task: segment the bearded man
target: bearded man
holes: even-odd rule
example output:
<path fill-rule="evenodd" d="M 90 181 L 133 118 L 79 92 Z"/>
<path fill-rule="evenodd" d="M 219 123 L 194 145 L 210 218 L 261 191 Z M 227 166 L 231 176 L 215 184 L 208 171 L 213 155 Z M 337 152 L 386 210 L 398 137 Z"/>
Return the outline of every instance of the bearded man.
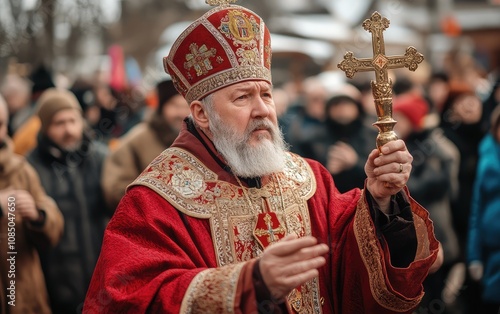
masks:
<path fill-rule="evenodd" d="M 108 150 L 105 146 L 87 136 L 84 130 L 84 121 L 81 108 L 75 96 L 67 90 L 53 88 L 45 91 L 37 101 L 36 110 L 41 122 L 41 127 L 36 148 L 28 155 L 27 159 L 37 171 L 47 194 L 55 200 L 64 217 L 65 223 L 64 234 L 59 244 L 49 253 L 42 255 L 43 268 L 53 313 L 74 313 L 82 305 L 99 253 L 105 227 L 110 215 L 105 206 L 100 181 L 102 166 Z"/>
<path fill-rule="evenodd" d="M 411 157 L 402 141 L 392 142 L 382 147 L 382 156 L 374 149 L 366 161 L 366 187 L 339 194 L 329 172 L 317 162 L 288 152 L 279 129 L 272 95 L 270 34 L 260 17 L 243 7 L 226 4 L 210 11 L 194 22 L 178 37 L 164 63 L 177 88 L 190 105 L 190 115 L 172 146 L 159 155 L 128 188 L 107 229 L 100 257 L 85 302 L 84 313 L 382 313 L 411 312 L 423 297 L 422 282 L 430 270 L 439 266 L 439 244 L 434 237 L 432 224 L 426 211 L 411 199 L 405 187 L 411 168 Z"/>

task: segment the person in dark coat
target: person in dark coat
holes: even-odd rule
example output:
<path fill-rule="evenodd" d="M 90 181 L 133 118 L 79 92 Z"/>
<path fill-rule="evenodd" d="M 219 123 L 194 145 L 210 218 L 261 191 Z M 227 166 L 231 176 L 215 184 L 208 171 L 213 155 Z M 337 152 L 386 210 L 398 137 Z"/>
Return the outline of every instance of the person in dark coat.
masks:
<path fill-rule="evenodd" d="M 331 173 L 336 183 L 337 188 L 342 192 L 358 187 L 363 186 L 366 175 L 364 171 L 364 161 L 375 146 L 375 141 L 377 134 L 376 129 L 365 124 L 365 116 L 364 111 L 360 102 L 346 95 L 336 95 L 327 100 L 325 110 L 325 115 L 326 119 L 320 133 L 303 145 L 308 147 L 304 150 L 312 153 L 305 156 L 316 160 L 323 164 Z"/>
<path fill-rule="evenodd" d="M 394 119 L 398 121 L 395 127 L 396 132 L 400 138 L 404 140 L 409 150 L 414 157 L 412 165 L 411 178 L 407 184 L 415 200 L 427 208 L 434 225 L 436 236 L 443 246 L 444 260 L 443 267 L 435 273 L 428 276 L 424 282 L 426 294 L 420 305 L 420 311 L 427 311 L 432 310 L 434 300 L 441 300 L 450 269 L 458 264 L 459 250 L 458 238 L 452 223 L 451 202 L 456 193 L 456 188 L 453 184 L 458 175 L 458 150 L 443 134 L 441 129 L 431 126 L 425 125 L 425 118 L 429 111 L 429 106 L 425 99 L 414 88 L 396 97 L 394 101 L 393 112 Z M 444 313 L 450 313 L 445 297 L 443 307 Z"/>
<path fill-rule="evenodd" d="M 323 132 L 323 125 L 325 118 L 325 102 L 328 98 L 328 92 L 317 77 L 310 77 L 305 80 L 303 84 L 303 89 L 302 96 L 297 103 L 289 107 L 284 115 L 280 119 L 280 127 L 284 135 L 285 140 L 290 146 L 290 150 L 295 153 L 307 157 L 311 156 L 314 154 L 311 150 L 309 143 L 316 138 Z"/>
<path fill-rule="evenodd" d="M 103 162 L 108 148 L 84 135 L 84 122 L 81 108 L 75 96 L 67 90 L 49 89 L 39 99 L 37 105 L 37 114 L 41 122 L 41 128 L 38 138 L 38 146 L 26 157 L 38 172 L 48 195 L 56 201 L 65 219 L 64 235 L 59 245 L 49 254 L 42 256 L 42 261 L 52 308 L 54 313 L 75 313 L 83 302 L 100 250 L 104 230 L 108 219 L 108 215 L 101 191 L 100 180 Z"/>

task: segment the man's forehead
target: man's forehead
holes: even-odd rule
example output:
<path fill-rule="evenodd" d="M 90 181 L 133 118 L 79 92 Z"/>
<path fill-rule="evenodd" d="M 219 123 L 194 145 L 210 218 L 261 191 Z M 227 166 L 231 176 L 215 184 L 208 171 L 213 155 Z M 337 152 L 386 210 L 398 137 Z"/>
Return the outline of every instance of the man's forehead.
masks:
<path fill-rule="evenodd" d="M 247 81 L 234 84 L 227 87 L 225 89 L 229 91 L 246 90 L 255 88 L 257 86 L 261 88 L 270 89 L 272 88 L 272 85 L 265 81 L 260 80 L 258 81 Z"/>

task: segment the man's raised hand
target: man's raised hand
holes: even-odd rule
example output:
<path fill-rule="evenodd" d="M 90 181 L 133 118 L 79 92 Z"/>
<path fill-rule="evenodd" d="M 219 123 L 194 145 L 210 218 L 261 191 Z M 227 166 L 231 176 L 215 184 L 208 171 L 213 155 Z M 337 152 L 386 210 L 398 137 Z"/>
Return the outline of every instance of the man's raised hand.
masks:
<path fill-rule="evenodd" d="M 296 234 L 291 234 L 274 244 L 265 249 L 259 263 L 260 271 L 264 281 L 274 300 L 282 300 L 290 291 L 319 275 L 318 268 L 324 265 L 326 261 L 322 255 L 326 254 L 330 248 L 325 244 L 318 244 L 316 238 L 309 236 L 298 238 Z"/>

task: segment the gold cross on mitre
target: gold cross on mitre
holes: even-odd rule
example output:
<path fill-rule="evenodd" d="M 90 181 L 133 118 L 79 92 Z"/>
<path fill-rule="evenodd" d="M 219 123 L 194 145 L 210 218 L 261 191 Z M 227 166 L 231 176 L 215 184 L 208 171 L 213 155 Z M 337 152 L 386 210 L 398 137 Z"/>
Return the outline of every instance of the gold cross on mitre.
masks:
<path fill-rule="evenodd" d="M 386 56 L 383 33 L 384 30 L 389 27 L 390 21 L 386 18 L 381 16 L 378 12 L 374 12 L 370 19 L 366 19 L 363 24 L 363 28 L 372 34 L 373 58 L 359 59 L 353 56 L 353 52 L 347 52 L 342 62 L 338 64 L 338 67 L 345 72 L 348 78 L 352 78 L 356 72 L 375 71 L 376 77 L 376 81 L 371 81 L 372 91 L 374 98 L 378 119 L 374 124 L 379 130 L 376 142 L 378 148 L 390 141 L 399 139 L 393 130 L 396 121 L 392 117 L 392 82 L 388 77 L 388 69 L 393 69 L 405 67 L 412 71 L 416 70 L 418 66 L 424 59 L 423 55 L 411 46 L 407 48 L 404 55 L 394 56 Z"/>
<path fill-rule="evenodd" d="M 236 0 L 205 0 L 206 3 L 211 6 L 226 6 L 230 4 L 231 3 L 235 3 L 238 1 Z"/>

